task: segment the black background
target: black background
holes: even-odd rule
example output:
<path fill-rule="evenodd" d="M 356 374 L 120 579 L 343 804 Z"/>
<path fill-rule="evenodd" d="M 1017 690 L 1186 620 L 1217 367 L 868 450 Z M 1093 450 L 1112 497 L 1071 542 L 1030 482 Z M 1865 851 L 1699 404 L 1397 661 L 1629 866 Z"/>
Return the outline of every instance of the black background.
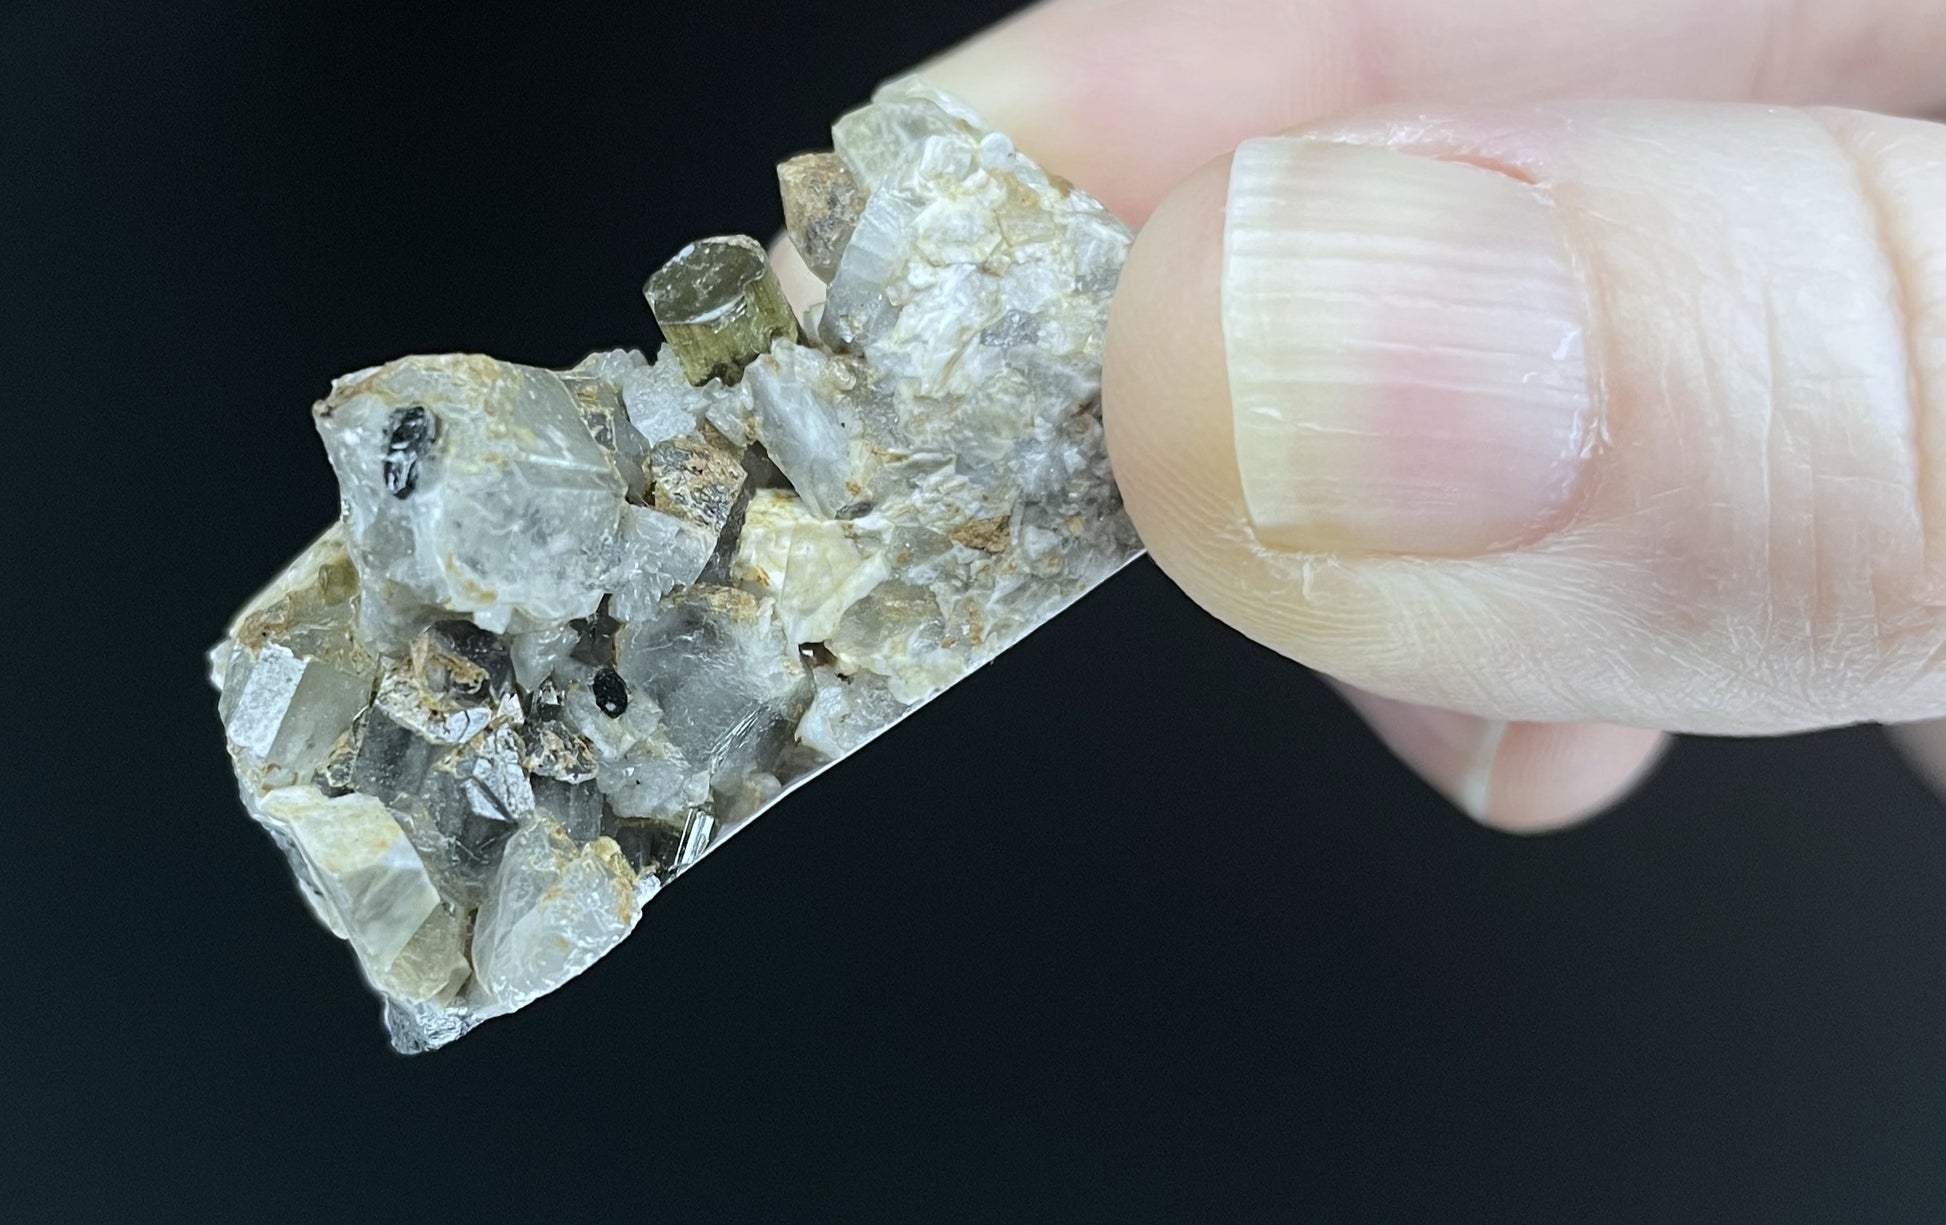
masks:
<path fill-rule="evenodd" d="M 597 346 L 650 343 L 640 278 L 689 237 L 777 225 L 770 163 L 808 146 L 876 81 L 1000 15 L 1005 0 L 947 7 L 852 0 L 406 16 L 395 4 L 174 4 L 146 9 L 17 1 L 0 9 L 0 237 L 6 533 L 0 798 L 0 1219 L 19 1220 L 1081 1221 L 1927 1221 L 1946 1217 L 1946 820 L 1871 730 L 1764 743 L 1687 743 L 1624 809 L 1585 830 L 1537 841 L 1491 835 L 1444 808 L 1303 672 L 1208 621 L 1145 562 L 745 833 L 652 906 L 639 933 L 571 987 L 430 1057 L 391 1055 L 348 954 L 304 913 L 275 852 L 237 807 L 199 657 L 233 608 L 334 513 L 334 488 L 306 412 L 332 375 L 410 351 L 466 349 L 559 366 Z"/>

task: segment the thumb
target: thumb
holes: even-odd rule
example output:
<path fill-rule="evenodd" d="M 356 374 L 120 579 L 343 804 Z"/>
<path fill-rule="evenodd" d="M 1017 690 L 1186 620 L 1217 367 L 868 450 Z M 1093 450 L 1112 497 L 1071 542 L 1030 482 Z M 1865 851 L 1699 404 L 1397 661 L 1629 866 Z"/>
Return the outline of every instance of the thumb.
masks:
<path fill-rule="evenodd" d="M 1199 171 L 1162 204 L 1136 242 L 1113 310 L 1104 389 L 1110 448 L 1132 515 L 1157 561 L 1205 607 L 1263 643 L 1347 682 L 1387 696 L 1510 720 L 1596 720 L 1681 731 L 1751 733 L 1946 714 L 1946 225 L 1946 127 L 1853 112 L 1637 103 L 1583 103 L 1482 111 L 1377 113 L 1255 141 Z"/>

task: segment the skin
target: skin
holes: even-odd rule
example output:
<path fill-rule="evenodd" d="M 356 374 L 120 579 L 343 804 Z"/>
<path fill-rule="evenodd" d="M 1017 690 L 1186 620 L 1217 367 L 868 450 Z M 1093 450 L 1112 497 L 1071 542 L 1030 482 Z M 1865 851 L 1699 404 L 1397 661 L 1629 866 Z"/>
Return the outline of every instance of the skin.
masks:
<path fill-rule="evenodd" d="M 1946 108 L 1946 0 L 1807 5 L 1781 0 L 1660 0 L 1605 6 L 1570 0 L 1049 0 L 918 69 L 1141 229 L 1113 309 L 1103 392 L 1110 448 L 1131 513 L 1158 563 L 1203 606 L 1247 635 L 1334 678 L 1348 701 L 1398 755 L 1475 819 L 1515 832 L 1560 828 L 1610 805 L 1649 769 L 1673 731 L 1764 735 L 1860 721 L 1916 723 L 1904 743 L 1928 777 L 1946 779 L 1946 709 L 1946 528 L 1946 316 L 1946 128 L 1917 118 Z M 1298 334 L 1334 359 L 1368 349 L 1391 356 L 1332 383 L 1327 409 L 1304 380 L 1257 385 L 1249 421 L 1328 417 L 1332 462 L 1304 472 L 1310 451 L 1238 450 L 1235 390 L 1262 337 L 1280 338 L 1277 283 L 1251 301 L 1224 253 L 1234 179 L 1238 143 L 1280 133 L 1275 157 L 1302 169 L 1251 197 L 1275 227 L 1397 179 L 1439 220 L 1531 207 L 1566 253 L 1542 298 L 1583 319 L 1553 366 L 1525 369 L 1585 414 L 1557 427 L 1520 425 L 1529 449 L 1564 440 L 1529 482 L 1468 480 L 1505 454 L 1484 449 L 1502 406 L 1453 360 L 1452 311 L 1409 309 L 1478 271 L 1478 253 L 1506 249 L 1518 270 L 1556 259 L 1526 214 L 1504 213 L 1499 245 L 1451 235 L 1449 263 L 1410 268 L 1399 292 L 1382 292 L 1403 258 L 1430 249 L 1417 235 L 1328 295 L 1356 325 L 1313 311 Z M 1416 534 L 1359 497 L 1364 489 L 1436 489 L 1462 502 Z M 1323 518 L 1305 510 L 1327 484 L 1335 500 Z"/>

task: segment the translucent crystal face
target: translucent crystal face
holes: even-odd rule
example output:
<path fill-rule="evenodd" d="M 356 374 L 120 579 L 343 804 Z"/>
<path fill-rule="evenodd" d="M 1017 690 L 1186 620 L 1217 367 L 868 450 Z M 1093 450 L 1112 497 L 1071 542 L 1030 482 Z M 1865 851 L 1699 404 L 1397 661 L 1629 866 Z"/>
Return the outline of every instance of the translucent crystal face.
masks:
<path fill-rule="evenodd" d="M 284 849 L 318 918 L 353 949 L 401 1050 L 428 1049 L 562 985 L 630 932 L 650 896 L 787 790 L 852 751 L 1092 587 L 1138 550 L 1108 469 L 1097 400 L 1106 306 L 1130 236 L 1095 201 L 1046 175 L 951 99 L 899 82 L 835 128 L 836 152 L 795 159 L 779 171 L 792 235 L 830 286 L 827 302 L 799 327 L 754 241 L 738 238 L 693 243 L 650 281 L 648 296 L 670 342 L 653 362 L 634 350 L 602 352 L 558 373 L 466 354 L 407 358 L 340 378 L 313 413 L 342 490 L 343 516 L 242 611 L 212 655 L 212 675 L 245 806 Z"/>
<path fill-rule="evenodd" d="M 759 244 L 741 235 L 699 240 L 649 279 L 646 294 L 659 319 L 681 322 L 705 321 L 737 306 L 769 273 L 767 257 Z"/>
<path fill-rule="evenodd" d="M 773 339 L 797 335 L 797 324 L 762 246 L 745 235 L 705 238 L 689 245 L 648 279 L 644 292 L 659 325 L 674 346 L 689 382 L 702 383 L 713 378 L 733 383 L 747 365 L 768 349 Z"/>

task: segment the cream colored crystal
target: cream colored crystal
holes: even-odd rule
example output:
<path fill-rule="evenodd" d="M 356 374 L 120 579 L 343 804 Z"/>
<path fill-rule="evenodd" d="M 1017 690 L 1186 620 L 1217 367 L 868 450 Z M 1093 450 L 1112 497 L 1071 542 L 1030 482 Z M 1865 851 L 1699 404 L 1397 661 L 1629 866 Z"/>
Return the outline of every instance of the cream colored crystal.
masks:
<path fill-rule="evenodd" d="M 891 573 L 885 544 L 855 521 L 836 521 L 811 514 L 794 494 L 781 490 L 761 490 L 749 502 L 732 575 L 751 589 L 771 593 L 792 641 L 802 643 L 822 642 L 832 636 L 845 610 L 872 590 Z"/>
<path fill-rule="evenodd" d="M 423 863 L 396 819 L 380 801 L 355 793 L 326 799 L 314 786 L 294 786 L 271 791 L 260 798 L 261 811 L 291 837 L 317 888 L 369 972 L 380 976 L 390 968 L 440 901 Z"/>

